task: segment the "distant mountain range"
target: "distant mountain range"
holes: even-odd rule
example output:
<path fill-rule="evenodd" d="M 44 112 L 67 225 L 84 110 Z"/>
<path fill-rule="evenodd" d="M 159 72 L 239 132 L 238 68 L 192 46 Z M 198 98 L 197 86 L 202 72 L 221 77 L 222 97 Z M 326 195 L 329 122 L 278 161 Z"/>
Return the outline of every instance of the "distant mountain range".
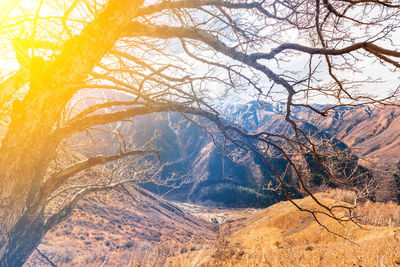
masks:
<path fill-rule="evenodd" d="M 80 202 L 77 209 L 72 216 L 49 233 L 38 248 L 54 261 L 71 265 L 88 264 L 130 264 L 133 255 L 140 259 L 145 254 L 153 251 L 160 242 L 173 252 L 179 251 L 181 244 L 191 244 L 190 250 L 196 250 L 203 239 L 216 239 L 215 225 L 197 219 L 161 198 L 133 184 L 128 184 L 125 189 L 121 188 L 101 193 L 92 194 Z M 122 122 L 102 127 L 102 129 L 113 131 L 118 127 L 125 138 L 126 143 L 138 148 L 149 141 L 149 137 L 156 136 L 153 145 L 161 150 L 161 159 L 167 163 L 159 178 L 175 188 L 148 182 L 142 185 L 149 190 L 170 200 L 189 201 L 209 205 L 236 207 L 267 207 L 285 198 L 279 191 L 269 191 L 264 188 L 270 181 L 275 185 L 271 170 L 255 155 L 238 151 L 233 146 L 226 149 L 232 159 L 225 158 L 222 151 L 215 147 L 211 137 L 200 128 L 185 120 L 181 115 L 174 113 L 164 113 L 134 118 L 131 122 Z M 399 167 L 400 151 L 400 108 L 380 106 L 374 107 L 362 106 L 338 108 L 326 117 L 320 117 L 303 108 L 296 108 L 293 113 L 298 121 L 304 121 L 303 127 L 310 131 L 337 138 L 340 145 L 350 148 L 359 158 L 358 163 L 368 168 L 377 181 L 375 196 L 379 200 L 398 200 L 400 173 Z M 243 127 L 248 131 L 266 130 L 279 133 L 290 133 L 290 128 L 283 118 L 284 105 L 259 102 L 250 102 L 242 105 L 225 105 L 222 115 L 225 119 Z M 117 136 L 101 131 L 91 131 L 98 146 L 87 146 L 79 148 L 88 156 L 103 153 L 118 153 L 120 148 Z M 281 222 L 282 218 L 289 218 L 281 212 L 288 203 L 275 205 L 270 209 L 279 209 L 281 218 L 274 219 L 266 210 L 263 214 L 271 221 Z M 42 257 L 37 252 L 29 259 L 27 266 L 44 265 Z M 284 237 L 308 228 L 312 222 L 307 220 L 305 227 L 300 226 L 291 231 L 285 231 Z M 287 180 L 293 196 L 301 196 L 296 189 L 296 180 Z M 255 229 L 251 222 L 262 216 L 257 214 L 254 218 L 245 223 L 244 234 L 248 237 L 247 229 Z M 280 158 L 270 158 L 277 168 L 284 168 L 286 161 Z M 85 132 L 75 136 L 74 140 L 92 142 Z M 0 141 L 7 132 L 7 124 L 0 123 Z M 166 253 L 152 258 L 163 259 L 171 255 Z M 99 165 L 94 173 L 101 173 L 103 168 Z M 282 238 L 277 236 L 274 240 Z"/>
<path fill-rule="evenodd" d="M 147 189 L 174 201 L 188 201 L 210 205 L 234 207 L 265 207 L 284 199 L 279 191 L 266 190 L 267 184 L 276 185 L 276 181 L 270 168 L 266 166 L 258 156 L 241 151 L 229 145 L 224 152 L 215 146 L 211 137 L 202 129 L 196 126 L 177 113 L 164 113 L 137 117 L 130 122 L 121 122 L 114 126 L 119 128 L 120 134 L 125 137 L 125 141 L 135 147 L 141 147 L 149 141 L 149 137 L 154 136 L 153 146 L 161 150 L 161 160 L 168 163 L 159 176 L 159 181 L 165 181 L 169 185 L 148 182 L 141 184 Z M 306 108 L 295 108 L 292 114 L 300 121 L 303 128 L 312 133 L 318 133 L 328 138 L 335 137 L 342 147 L 349 147 L 361 158 L 360 163 L 373 170 L 374 175 L 379 176 L 377 198 L 383 200 L 396 199 L 397 189 L 393 176 L 387 171 L 397 171 L 396 163 L 398 159 L 400 139 L 395 139 L 400 133 L 400 112 L 395 108 L 384 107 L 372 109 L 366 106 L 352 108 L 339 108 L 330 113 L 328 117 L 315 116 Z M 243 128 L 249 132 L 264 130 L 271 132 L 291 134 L 291 127 L 284 119 L 284 105 L 253 101 L 245 104 L 233 105 L 225 105 L 222 114 L 224 119 Z M 100 144 L 85 155 L 103 153 L 118 153 L 120 148 L 118 137 L 99 132 L 94 136 L 101 139 Z M 286 167 L 286 160 L 279 158 L 269 158 L 279 171 Z M 296 189 L 296 180 L 286 181 L 290 188 L 293 196 L 301 196 Z M 215 133 L 211 126 L 208 130 Z"/>
<path fill-rule="evenodd" d="M 262 164 L 261 159 L 252 154 L 239 151 L 230 145 L 226 152 L 231 158 L 223 156 L 223 152 L 215 146 L 211 137 L 202 129 L 196 126 L 177 113 L 165 113 L 155 115 L 143 116 L 134 118 L 132 123 L 120 123 L 118 127 L 122 135 L 135 147 L 142 147 L 153 136 L 159 136 L 154 139 L 153 146 L 162 151 L 161 156 L 162 161 L 167 163 L 160 175 L 160 181 L 169 181 L 167 186 L 148 182 L 141 185 L 147 189 L 160 195 L 164 195 L 167 199 L 181 201 L 189 201 L 211 205 L 239 207 L 251 206 L 262 207 L 268 206 L 283 198 L 279 192 L 263 190 L 272 179 L 272 170 Z M 264 112 L 251 104 L 240 107 L 233 115 L 234 121 L 245 120 L 249 129 L 255 129 L 268 120 L 274 117 L 272 112 L 261 117 L 258 112 Z M 90 152 L 91 154 L 106 153 L 119 153 L 118 137 L 96 132 L 96 138 L 101 138 L 101 146 Z M 278 158 L 272 159 L 278 168 L 285 168 L 286 161 Z M 172 190 L 170 186 L 177 187 Z"/>
<path fill-rule="evenodd" d="M 118 127 L 127 142 L 138 148 L 148 141 L 150 136 L 158 136 L 153 143 L 161 152 L 162 161 L 169 162 L 159 177 L 161 181 L 169 180 L 168 184 L 174 187 L 149 183 L 141 184 L 146 188 L 153 192 L 164 196 L 168 199 L 180 201 L 190 201 L 203 204 L 242 207 L 247 206 L 266 207 L 284 198 L 280 192 L 265 190 L 267 184 L 276 185 L 276 179 L 272 177 L 271 169 L 265 166 L 259 157 L 253 154 L 241 152 L 231 146 L 224 152 L 216 148 L 211 137 L 200 128 L 189 122 L 176 112 L 135 117 L 132 122 L 119 122 L 112 127 L 103 126 L 107 129 L 113 131 Z M 320 132 L 336 138 L 351 149 L 359 158 L 359 164 L 368 168 L 377 180 L 376 196 L 377 200 L 398 200 L 400 196 L 400 137 L 400 111 L 399 107 L 381 106 L 361 106 L 359 107 L 342 107 L 334 110 L 326 117 L 317 116 L 309 110 L 302 108 L 294 108 L 293 113 L 297 120 L 304 121 L 303 128 L 306 127 L 309 131 Z M 291 129 L 283 117 L 285 108 L 284 104 L 273 104 L 253 101 L 245 104 L 233 105 L 224 105 L 222 115 L 225 119 L 251 132 L 262 130 L 279 133 L 290 133 Z M 98 141 L 96 146 L 86 146 L 79 151 L 88 156 L 103 153 L 118 153 L 120 148 L 118 137 L 99 131 L 94 131 L 92 136 Z M 274 158 L 270 161 L 281 170 L 287 162 L 280 158 Z M 298 196 L 295 181 L 287 181 L 292 187 L 293 196 Z M 7 125 L 1 124 L 0 134 L 5 135 Z M 87 134 L 83 133 L 74 138 L 82 139 Z M 230 158 L 224 157 L 223 153 L 230 154 Z M 322 104 L 316 108 L 323 108 Z"/>
<path fill-rule="evenodd" d="M 400 147 L 400 108 L 393 106 L 377 106 L 373 107 L 367 106 L 362 106 L 353 108 L 347 107 L 337 109 L 326 118 L 314 118 L 310 119 L 310 114 L 304 113 L 300 113 L 299 115 L 309 119 L 309 121 L 319 128 L 328 132 L 335 136 L 346 144 L 358 155 L 360 164 L 368 168 L 373 174 L 377 181 L 376 195 L 378 200 L 400 200 L 400 181 L 399 177 Z"/>

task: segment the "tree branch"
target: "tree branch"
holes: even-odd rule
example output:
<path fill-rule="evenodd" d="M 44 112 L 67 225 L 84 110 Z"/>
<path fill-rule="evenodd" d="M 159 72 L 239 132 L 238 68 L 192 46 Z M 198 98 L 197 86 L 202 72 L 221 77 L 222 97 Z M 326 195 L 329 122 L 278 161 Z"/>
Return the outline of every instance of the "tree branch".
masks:
<path fill-rule="evenodd" d="M 82 118 L 82 119 L 73 120 L 69 123 L 68 123 L 63 127 L 56 130 L 52 135 L 54 138 L 61 139 L 65 138 L 77 132 L 83 131 L 87 128 L 97 125 L 101 125 L 122 120 L 128 118 L 136 116 L 160 112 L 173 111 L 203 116 L 213 121 L 217 121 L 219 120 L 216 114 L 208 112 L 207 111 L 175 103 L 156 103 L 158 104 L 136 107 L 117 112 L 94 115 Z"/>
<path fill-rule="evenodd" d="M 57 265 L 52 262 L 54 261 L 52 261 L 43 253 L 37 248 L 36 249 L 36 250 L 40 256 L 44 258 L 52 267 L 57 267 Z"/>
<path fill-rule="evenodd" d="M 184 9 L 197 8 L 204 6 L 216 6 L 229 8 L 234 9 L 249 9 L 258 7 L 261 4 L 257 2 L 237 2 L 235 3 L 230 1 L 208 0 L 185 0 L 181 1 L 162 1 L 161 3 L 147 6 L 139 9 L 136 16 L 144 16 L 149 15 L 166 10 L 181 9 L 186 8 Z"/>
<path fill-rule="evenodd" d="M 115 155 L 107 156 L 99 156 L 91 157 L 86 160 L 60 171 L 49 178 L 44 184 L 41 189 L 41 197 L 42 201 L 46 201 L 48 196 L 52 193 L 54 189 L 58 187 L 64 182 L 66 178 L 68 178 L 81 171 L 89 168 L 99 164 L 102 164 L 119 159 L 129 156 L 133 156 L 138 155 L 153 153 L 153 154 L 157 154 L 160 152 L 156 150 L 137 150 Z"/>
<path fill-rule="evenodd" d="M 29 71 L 27 68 L 21 67 L 19 70 L 2 82 L 0 84 L 0 105 L 1 105 L 10 100 L 11 100 L 12 95 L 16 93 L 19 89 L 27 83 L 29 82 L 30 74 L 29 76 Z"/>
<path fill-rule="evenodd" d="M 284 79 L 265 66 L 257 62 L 255 58 L 251 55 L 246 54 L 228 46 L 217 38 L 208 32 L 194 27 L 180 27 L 160 26 L 148 24 L 144 24 L 137 22 L 133 22 L 124 30 L 123 36 L 128 37 L 141 37 L 162 38 L 166 39 L 173 38 L 187 38 L 203 42 L 211 47 L 216 51 L 221 53 L 233 59 L 243 63 L 265 74 L 270 79 L 276 83 L 281 85 L 290 93 L 294 94 L 294 88 Z"/>

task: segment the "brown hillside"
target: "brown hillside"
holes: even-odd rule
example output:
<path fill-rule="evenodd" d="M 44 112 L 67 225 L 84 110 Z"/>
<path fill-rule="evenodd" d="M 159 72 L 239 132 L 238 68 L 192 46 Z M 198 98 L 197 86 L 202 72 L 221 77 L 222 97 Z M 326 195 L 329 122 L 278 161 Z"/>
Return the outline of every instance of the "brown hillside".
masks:
<path fill-rule="evenodd" d="M 88 196 L 78 204 L 77 208 L 69 218 L 48 233 L 38 248 L 43 253 L 59 266 L 106 266 L 126 266 L 131 262 L 139 263 L 144 261 L 153 266 L 160 266 L 166 257 L 178 252 L 182 246 L 190 243 L 196 249 L 214 239 L 215 233 L 211 229 L 213 225 L 196 218 L 157 196 L 135 185 L 125 185 L 126 190 L 121 188 Z M 48 266 L 47 262 L 36 252 L 29 259 L 25 266 Z"/>
<path fill-rule="evenodd" d="M 388 226 L 382 227 L 363 224 L 364 230 L 352 223 L 346 223 L 342 225 L 326 216 L 319 216 L 320 221 L 333 232 L 342 236 L 333 235 L 327 231 L 314 220 L 310 214 L 298 211 L 290 202 L 281 202 L 250 216 L 247 220 L 224 225 L 221 228 L 218 241 L 214 249 L 188 253 L 183 261 L 182 257 L 171 259 L 171 266 L 186 266 L 195 261 L 199 264 L 193 266 L 398 266 L 400 262 L 400 253 L 398 249 L 400 242 L 399 227 Z M 325 205 L 342 204 L 347 204 L 333 199 L 332 194 L 320 193 L 316 195 Z M 295 201 L 300 205 L 313 209 L 319 209 L 310 197 Z M 374 206 L 367 206 L 368 210 L 375 209 L 374 217 L 381 217 L 377 210 L 385 211 L 383 207 L 370 204 Z M 394 204 L 392 215 L 399 211 L 399 206 Z M 197 259 L 200 254 L 203 261 Z M 399 219 L 395 225 L 400 225 Z M 389 218 L 388 222 L 394 224 Z"/>
<path fill-rule="evenodd" d="M 126 266 L 133 262 L 137 263 L 144 262 L 153 266 L 162 266 L 165 258 L 179 252 L 181 247 L 192 244 L 192 249 L 197 249 L 215 239 L 215 225 L 197 218 L 158 196 L 132 183 L 111 190 L 90 194 L 79 202 L 72 215 L 49 232 L 42 241 L 37 249 L 46 256 L 58 266 Z M 63 152 L 60 156 L 61 160 L 58 165 L 66 167 L 73 162 L 81 161 L 86 158 L 77 152 L 65 155 Z M 23 266 L 50 266 L 45 258 L 35 251 Z M 98 166 L 84 175 L 90 184 L 99 180 L 100 174 L 108 171 Z M 6 125 L 0 124 L 0 142 L 7 130 Z"/>
<path fill-rule="evenodd" d="M 387 172 L 397 170 L 397 164 L 400 160 L 400 109 L 397 107 L 381 106 L 376 106 L 373 110 L 368 107 L 362 107 L 332 112 L 327 118 L 320 118 L 313 120 L 314 124 L 334 135 L 349 146 L 361 158 L 360 163 L 366 167 L 372 170 L 378 182 L 378 187 L 375 191 L 379 201 L 396 200 L 397 188 L 392 175 Z"/>
<path fill-rule="evenodd" d="M 368 107 L 362 107 L 352 110 L 346 111 L 340 114 L 340 119 L 334 121 L 332 118 L 322 122 L 326 129 L 335 132 L 336 136 L 348 145 L 354 147 L 362 158 L 368 158 L 366 163 L 372 166 L 375 164 L 381 167 L 392 168 L 400 160 L 400 109 L 396 107 L 386 107 L 379 106 L 369 112 Z"/>

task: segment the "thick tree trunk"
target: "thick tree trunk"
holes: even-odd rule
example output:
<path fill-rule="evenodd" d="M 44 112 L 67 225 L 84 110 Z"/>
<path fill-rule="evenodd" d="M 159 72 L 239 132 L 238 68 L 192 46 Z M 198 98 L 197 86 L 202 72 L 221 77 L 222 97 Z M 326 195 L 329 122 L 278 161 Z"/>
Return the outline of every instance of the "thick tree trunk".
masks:
<path fill-rule="evenodd" d="M 47 105 L 47 111 L 44 103 L 38 103 L 38 101 L 34 101 L 28 102 L 32 99 L 28 95 L 22 104 L 29 108 L 29 112 L 21 111 L 13 116 L 7 137 L 3 140 L 3 145 L 0 152 L 0 173 L 1 173 L 0 186 L 0 258 L 3 253 L 3 249 L 10 237 L 10 233 L 22 216 L 26 210 L 36 210 L 41 211 L 40 207 L 32 208 L 38 204 L 40 189 L 46 171 L 50 161 L 54 158 L 57 144 L 49 140 L 49 135 L 59 113 L 56 108 Z M 39 215 L 34 212 L 30 216 L 35 217 Z M 27 217 L 25 221 L 31 221 Z"/>
<path fill-rule="evenodd" d="M 43 218 L 39 217 L 33 221 L 28 221 L 23 216 L 19 221 L 15 227 L 10 231 L 9 236 L 9 240 L 8 244 L 5 248 L 2 258 L 0 260 L 0 266 L 22 266 L 27 259 L 35 249 L 40 243 L 47 231 L 47 230 L 44 226 Z"/>
<path fill-rule="evenodd" d="M 39 69 L 32 69 L 32 74 L 29 91 L 22 102 L 15 100 L 13 106 L 11 121 L 7 135 L 2 142 L 0 153 L 0 266 L 17 266 L 22 264 L 36 247 L 47 230 L 43 225 L 40 215 L 43 210 L 43 200 L 40 193 L 46 171 L 50 162 L 54 159 L 57 146 L 61 138 L 56 140 L 50 138 L 53 130 L 59 126 L 59 120 L 63 109 L 76 90 L 76 85 L 82 84 L 87 75 L 112 47 L 119 38 L 124 28 L 129 24 L 137 9 L 141 4 L 142 0 L 109 0 L 104 9 L 82 32 L 79 36 L 74 37 L 65 44 L 64 51 L 47 67 Z M 113 29 L 108 28 L 112 25 Z"/>
<path fill-rule="evenodd" d="M 59 213 L 54 214 L 51 218 L 46 221 L 44 220 L 43 211 L 41 211 L 37 217 L 31 218 L 32 213 L 36 213 L 29 210 L 20 218 L 14 228 L 8 233 L 8 243 L 4 250 L 3 256 L 0 260 L 0 267 L 11 266 L 22 266 L 40 243 L 48 231 L 55 225 L 59 223 L 72 213 L 73 204 L 61 210 Z"/>

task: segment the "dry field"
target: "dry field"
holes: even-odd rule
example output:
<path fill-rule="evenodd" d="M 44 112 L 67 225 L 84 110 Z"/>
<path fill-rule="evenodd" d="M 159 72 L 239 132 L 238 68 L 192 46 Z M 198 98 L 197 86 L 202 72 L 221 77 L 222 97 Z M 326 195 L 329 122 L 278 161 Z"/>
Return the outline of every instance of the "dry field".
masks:
<path fill-rule="evenodd" d="M 353 213 L 363 221 L 363 229 L 352 223 L 340 224 L 326 216 L 318 216 L 323 225 L 340 236 L 333 235 L 327 231 L 314 220 L 310 214 L 298 211 L 290 202 L 282 202 L 260 211 L 239 222 L 227 223 L 220 226 L 219 237 L 213 247 L 206 247 L 201 250 L 185 253 L 169 259 L 168 266 L 400 266 L 400 221 L 399 217 L 400 207 L 394 203 L 375 203 L 367 202 L 359 206 Z M 326 206 L 340 203 L 347 204 L 341 201 L 351 198 L 350 193 L 335 191 L 327 193 L 320 193 L 316 195 Z M 304 207 L 318 209 L 310 197 L 295 201 Z"/>

